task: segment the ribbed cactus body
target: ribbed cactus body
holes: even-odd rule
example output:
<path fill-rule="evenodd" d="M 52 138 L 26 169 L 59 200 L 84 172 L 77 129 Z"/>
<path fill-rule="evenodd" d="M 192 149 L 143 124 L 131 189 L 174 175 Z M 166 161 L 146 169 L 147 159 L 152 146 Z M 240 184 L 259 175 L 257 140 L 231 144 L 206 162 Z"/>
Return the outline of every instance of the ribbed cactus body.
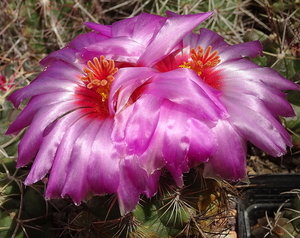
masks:
<path fill-rule="evenodd" d="M 58 237 L 62 234 L 70 234 L 93 238 L 101 237 L 106 238 L 140 238 L 205 237 L 208 233 L 221 234 L 226 228 L 228 209 L 227 203 L 228 195 L 227 183 L 210 179 L 204 179 L 199 169 L 194 169 L 184 177 L 185 186 L 178 188 L 174 181 L 168 173 L 160 179 L 158 193 L 150 199 L 141 196 L 140 202 L 135 210 L 121 218 L 117 200 L 114 195 L 94 196 L 88 201 L 76 207 L 71 201 L 62 199 L 46 201 L 44 197 L 45 184 L 41 182 L 26 187 L 22 184 L 28 172 L 26 169 L 15 169 L 15 160 L 4 158 L 0 170 L 0 189 L 1 193 L 0 200 L 0 237 L 30 237 L 42 237 L 49 238 Z"/>
<path fill-rule="evenodd" d="M 16 162 L 11 158 L 1 158 L 0 173 L 0 237 L 25 238 L 37 237 L 54 238 L 54 232 L 52 222 L 52 207 L 47 205 L 47 203 L 44 198 L 43 193 L 44 186 L 42 183 L 32 186 L 24 187 L 23 182 L 23 175 L 28 172 L 24 170 L 15 170 Z"/>

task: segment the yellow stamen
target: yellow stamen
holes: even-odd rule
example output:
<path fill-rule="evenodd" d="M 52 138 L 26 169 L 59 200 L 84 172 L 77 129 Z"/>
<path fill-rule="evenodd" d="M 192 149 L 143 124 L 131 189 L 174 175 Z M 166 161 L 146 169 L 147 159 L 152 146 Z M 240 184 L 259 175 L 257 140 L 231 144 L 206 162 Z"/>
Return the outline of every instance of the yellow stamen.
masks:
<path fill-rule="evenodd" d="M 106 59 L 103 55 L 98 58 L 93 58 L 93 62 L 88 60 L 87 64 L 89 68 L 84 69 L 86 76 L 81 77 L 81 80 L 86 84 L 87 88 L 91 89 L 100 94 L 102 98 L 102 102 L 104 102 L 108 99 L 109 95 L 109 92 L 111 84 L 114 79 L 114 76 L 118 70 L 115 66 L 114 60 L 106 60 Z"/>
<path fill-rule="evenodd" d="M 192 60 L 187 62 L 182 62 L 184 63 L 178 67 L 184 68 L 188 68 L 193 70 L 200 76 L 205 69 L 210 68 L 215 66 L 221 62 L 220 58 L 221 57 L 217 55 L 219 51 L 215 51 L 211 53 L 212 47 L 213 46 L 209 46 L 203 54 L 203 49 L 199 46 L 198 45 L 197 49 L 197 53 L 193 47 L 190 51 L 190 56 Z"/>

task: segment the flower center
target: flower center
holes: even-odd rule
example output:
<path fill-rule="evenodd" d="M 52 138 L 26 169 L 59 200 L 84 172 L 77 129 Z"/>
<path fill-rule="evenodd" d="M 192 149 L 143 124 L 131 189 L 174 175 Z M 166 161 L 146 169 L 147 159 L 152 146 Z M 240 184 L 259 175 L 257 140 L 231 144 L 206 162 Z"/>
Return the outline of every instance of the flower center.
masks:
<path fill-rule="evenodd" d="M 115 66 L 114 60 L 106 60 L 106 59 L 103 55 L 98 58 L 93 58 L 93 62 L 88 60 L 87 64 L 89 68 L 85 68 L 84 71 L 87 75 L 80 78 L 86 85 L 88 89 L 91 89 L 100 94 L 102 98 L 102 102 L 104 102 L 108 99 L 109 95 L 110 87 L 114 78 L 115 73 L 119 70 Z"/>
<path fill-rule="evenodd" d="M 183 62 L 184 63 L 178 67 L 183 68 L 188 68 L 193 70 L 200 76 L 203 72 L 205 69 L 210 68 L 215 66 L 222 61 L 220 59 L 220 56 L 217 55 L 219 51 L 215 51 L 211 53 L 212 47 L 213 46 L 209 46 L 205 51 L 199 46 L 198 45 L 197 50 L 197 52 L 193 47 L 190 51 L 190 56 L 192 60 L 193 61 Z"/>

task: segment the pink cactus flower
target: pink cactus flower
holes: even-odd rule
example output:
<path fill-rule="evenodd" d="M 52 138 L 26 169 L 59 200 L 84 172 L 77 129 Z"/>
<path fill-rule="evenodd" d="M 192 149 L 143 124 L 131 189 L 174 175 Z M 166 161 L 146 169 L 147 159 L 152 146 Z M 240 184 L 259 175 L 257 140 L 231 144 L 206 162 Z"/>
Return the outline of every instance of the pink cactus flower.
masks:
<path fill-rule="evenodd" d="M 178 87 L 162 86 L 159 93 L 169 91 L 164 99 L 154 94 L 143 98 L 141 87 L 152 80 L 164 81 L 164 77 L 155 69 L 149 67 L 177 49 L 181 44 L 181 40 L 212 13 L 207 13 L 181 16 L 163 17 L 143 13 L 136 17 L 117 22 L 108 26 L 92 23 L 85 23 L 94 31 L 80 35 L 62 49 L 52 53 L 40 62 L 45 70 L 28 86 L 11 94 L 8 98 L 17 108 L 24 99 L 30 98 L 26 107 L 8 129 L 7 134 L 15 134 L 24 128 L 28 128 L 19 145 L 17 166 L 22 167 L 33 161 L 29 174 L 25 181 L 25 186 L 47 177 L 46 198 L 58 198 L 68 196 L 77 204 L 91 194 L 105 195 L 115 193 L 118 199 L 121 215 L 125 214 L 134 209 L 141 193 L 151 198 L 156 192 L 161 170 L 168 162 L 161 157 L 157 158 L 160 149 L 164 147 L 158 140 L 151 140 L 151 145 L 147 145 L 154 134 L 161 133 L 155 120 L 164 121 L 164 114 L 169 114 L 167 109 L 160 110 L 161 103 L 171 108 L 188 106 L 189 111 L 199 108 L 202 99 L 213 107 L 208 110 L 203 110 L 203 115 L 210 114 L 213 120 L 221 110 L 210 101 L 205 92 L 198 92 L 190 82 L 182 93 L 185 98 L 182 102 L 177 101 Z M 203 134 L 207 132 L 205 141 L 213 140 L 213 134 L 206 126 L 192 120 L 191 127 Z M 213 154 L 216 144 L 209 142 L 205 142 L 203 158 Z M 196 106 L 189 106 L 193 101 L 190 96 L 200 100 Z M 176 118 L 181 112 L 175 112 L 172 119 L 178 123 Z M 196 137 L 190 130 L 190 140 Z M 163 143 L 172 143 L 170 138 Z M 182 114 L 182 120 L 186 120 L 186 115 Z M 155 114 L 146 114 L 155 110 Z M 191 142 L 198 146 L 200 142 Z M 154 143 L 160 147 L 153 147 Z M 179 151 L 185 149 L 184 145 Z M 159 81 L 156 87 L 160 86 Z"/>
<path fill-rule="evenodd" d="M 204 175 L 210 177 L 218 177 L 234 181 L 240 180 L 246 176 L 246 146 L 248 141 L 273 156 L 278 157 L 286 153 L 286 146 L 292 146 L 290 135 L 282 125 L 280 121 L 280 116 L 287 117 L 295 116 L 293 109 L 285 98 L 286 94 L 281 90 L 299 90 L 299 86 L 279 75 L 276 71 L 269 68 L 260 67 L 250 61 L 246 57 L 254 58 L 258 55 L 262 55 L 262 47 L 259 41 L 250 42 L 234 45 L 228 45 L 220 35 L 207 29 L 201 29 L 199 34 L 192 33 L 182 39 L 182 48 L 168 56 L 153 67 L 162 72 L 177 72 L 172 80 L 189 77 L 195 82 L 200 82 L 209 86 L 211 92 L 215 92 L 216 96 L 228 115 L 215 121 L 208 122 L 216 137 L 218 149 L 209 159 L 205 166 Z M 203 102 L 203 108 L 208 106 Z"/>
<path fill-rule="evenodd" d="M 285 100 L 285 94 L 281 90 L 298 90 L 298 86 L 282 77 L 272 69 L 259 67 L 245 57 L 255 57 L 262 52 L 261 44 L 257 41 L 232 46 L 227 44 L 221 36 L 207 29 L 201 29 L 200 34 L 192 33 L 193 29 L 212 13 L 179 16 L 170 12 L 168 18 L 143 13 L 136 17 L 120 21 L 108 26 L 92 23 L 85 24 L 94 31 L 86 34 L 79 35 L 64 48 L 51 54 L 41 61 L 44 71 L 28 86 L 12 94 L 9 98 L 17 108 L 24 99 L 31 98 L 27 106 L 9 128 L 7 134 L 15 134 L 24 128 L 28 128 L 20 143 L 17 166 L 21 167 L 33 161 L 29 174 L 25 181 L 26 186 L 48 176 L 46 198 L 58 198 L 68 196 L 78 204 L 91 193 L 101 195 L 115 193 L 118 199 L 121 215 L 126 214 L 135 208 L 141 194 L 151 197 L 157 192 L 158 181 L 163 168 L 169 170 L 178 186 L 183 186 L 182 176 L 195 166 L 205 163 L 205 175 L 238 181 L 246 176 L 246 142 L 250 142 L 274 156 L 281 156 L 291 144 L 290 137 L 280 122 L 279 116 L 294 116 L 291 105 Z"/>

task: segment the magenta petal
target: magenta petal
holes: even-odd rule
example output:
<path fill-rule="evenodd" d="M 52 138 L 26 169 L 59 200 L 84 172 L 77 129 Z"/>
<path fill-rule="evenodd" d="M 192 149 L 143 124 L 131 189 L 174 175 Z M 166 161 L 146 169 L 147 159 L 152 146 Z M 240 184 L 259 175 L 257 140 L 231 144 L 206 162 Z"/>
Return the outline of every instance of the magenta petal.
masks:
<path fill-rule="evenodd" d="M 189 171 L 191 162 L 187 157 L 188 155 L 192 156 L 193 162 L 198 164 L 207 161 L 208 157 L 213 154 L 216 149 L 216 140 L 212 131 L 203 123 L 189 118 L 189 114 L 182 112 L 181 107 L 166 100 L 163 101 L 150 95 L 145 95 L 132 105 L 124 110 L 121 114 L 116 116 L 116 122 L 114 138 L 118 140 L 120 147 L 125 146 L 128 154 L 134 154 L 139 157 L 140 165 L 146 170 L 149 175 L 159 170 L 164 166 L 171 172 L 178 186 L 182 186 L 182 174 Z M 116 131 L 116 128 L 120 129 L 123 128 L 124 132 Z M 191 138 L 195 138 L 196 142 L 191 142 Z M 197 135 L 197 140 L 193 135 Z"/>
<path fill-rule="evenodd" d="M 42 71 L 37 78 L 35 78 L 33 82 L 30 83 L 33 84 L 39 81 L 43 82 L 48 81 L 53 82 L 53 84 L 58 84 L 63 81 L 69 81 L 76 84 L 80 85 L 84 85 L 84 84 L 80 79 L 83 75 L 83 71 L 82 71 L 85 66 L 81 64 L 76 64 L 76 65 L 61 61 L 57 60 L 55 60 L 49 65 L 42 65 L 46 67 L 46 70 Z M 51 87 L 48 84 L 47 87 Z"/>
<path fill-rule="evenodd" d="M 163 104 L 161 115 L 161 117 L 168 118 L 162 126 L 164 127 L 162 154 L 166 162 L 166 167 L 171 173 L 178 186 L 183 186 L 182 175 L 190 170 L 191 160 L 195 163 L 199 164 L 207 161 L 209 157 L 214 154 L 217 148 L 215 135 L 210 128 L 200 121 L 190 117 L 189 115 L 181 111 L 179 107 L 169 102 Z M 197 141 L 192 141 L 194 139 Z"/>
<path fill-rule="evenodd" d="M 147 194 L 149 196 L 153 196 L 157 190 L 157 186 L 160 175 L 159 171 L 149 176 L 148 175 L 145 170 L 141 168 L 138 162 L 138 158 L 135 156 L 131 156 L 125 158 L 120 161 L 120 184 L 118 189 L 117 194 L 120 210 L 121 215 L 124 215 L 135 209 L 135 208 L 139 201 L 139 197 L 141 193 Z"/>
<path fill-rule="evenodd" d="M 231 78 L 229 77 L 239 78 L 243 81 L 244 80 L 257 81 L 263 84 L 267 87 L 271 86 L 270 91 L 274 88 L 281 90 L 300 90 L 299 85 L 282 77 L 279 73 L 272 69 L 268 68 L 262 68 L 246 59 L 243 59 L 223 64 L 222 64 L 217 67 L 222 71 L 222 76 Z"/>
<path fill-rule="evenodd" d="M 66 62 L 70 64 L 74 64 L 76 62 L 77 58 L 76 56 L 77 50 L 76 50 L 72 48 L 65 47 L 60 50 L 56 51 L 53 52 L 40 61 L 40 64 L 44 66 L 50 65 L 53 61 L 58 59 L 59 60 Z"/>
<path fill-rule="evenodd" d="M 74 38 L 66 47 L 67 48 L 74 48 L 78 51 L 79 51 L 86 47 L 95 43 L 103 41 L 109 39 L 109 37 L 105 35 L 103 35 L 93 32 L 88 32 L 90 33 L 81 34 Z"/>
<path fill-rule="evenodd" d="M 160 107 L 160 102 L 161 100 L 154 97 L 141 97 L 138 101 L 118 115 L 115 116 L 116 123 L 114 140 L 121 142 L 122 140 L 126 145 L 127 153 L 131 154 L 132 153 L 139 155 L 143 153 L 146 150 L 157 125 L 158 118 Z M 120 136 L 117 138 L 116 136 Z"/>
<path fill-rule="evenodd" d="M 123 36 L 127 36 L 142 44 L 146 46 L 150 41 L 157 33 L 160 29 L 161 27 L 167 19 L 167 18 L 161 16 L 153 15 L 145 13 L 141 13 L 141 14 L 133 18 L 127 19 L 113 23 L 112 27 L 113 31 L 113 36 L 116 37 Z"/>
<path fill-rule="evenodd" d="M 153 15 L 145 13 L 141 13 L 141 14 L 133 18 L 131 18 L 120 21 L 113 23 L 112 28 L 114 38 L 115 37 L 125 36 L 129 37 L 138 42 L 146 46 L 147 46 L 152 39 L 157 33 L 161 28 L 164 23 L 167 19 L 167 18 L 161 16 Z"/>
<path fill-rule="evenodd" d="M 183 184 L 182 178 L 183 174 L 189 171 L 187 160 L 187 156 L 190 144 L 190 138 L 191 128 L 190 128 L 188 115 L 179 111 L 176 111 L 177 107 L 169 102 L 164 104 L 165 109 L 163 111 L 161 116 L 167 118 L 164 125 L 163 142 L 162 153 L 163 157 L 166 161 L 166 165 L 165 167 L 169 170 L 177 185 L 182 188 Z M 198 136 L 201 137 L 201 135 Z"/>
<path fill-rule="evenodd" d="M 31 161 L 35 156 L 43 140 L 43 136 L 44 132 L 48 125 L 55 121 L 55 120 L 63 115 L 67 112 L 76 109 L 77 105 L 71 102 L 66 102 L 62 103 L 59 103 L 55 105 L 51 105 L 43 108 L 36 113 L 30 126 L 20 142 L 18 149 L 18 156 L 17 167 L 21 167 L 25 165 Z M 47 115 L 47 117 L 44 116 Z"/>
<path fill-rule="evenodd" d="M 208 118 L 212 120 L 218 120 L 218 118 L 227 117 L 228 115 L 225 108 L 220 102 L 218 98 L 219 92 L 209 86 L 199 79 L 198 75 L 194 71 L 187 69 L 179 69 L 160 74 L 154 77 L 150 84 L 146 85 L 144 93 L 147 94 L 151 94 L 163 98 L 167 99 L 178 105 L 179 105 L 192 115 L 197 116 L 203 118 Z"/>
<path fill-rule="evenodd" d="M 112 85 L 111 90 L 111 99 L 112 97 L 111 103 L 109 106 L 112 112 L 115 105 L 118 109 L 117 113 L 123 110 L 123 109 L 128 103 L 130 97 L 132 96 L 133 92 L 148 80 L 152 77 L 158 73 L 154 70 L 150 68 L 146 67 L 132 67 L 128 68 L 121 68 L 118 72 L 116 76 L 116 78 Z"/>
<path fill-rule="evenodd" d="M 70 160 L 67 165 L 66 172 L 66 177 L 61 195 L 63 197 L 68 194 L 74 202 L 78 204 L 82 201 L 87 194 L 90 189 L 90 184 L 86 182 L 89 175 L 89 168 L 90 158 L 92 151 L 90 148 L 93 143 L 98 132 L 101 127 L 101 121 L 97 118 L 91 118 L 87 117 L 81 121 L 83 122 L 77 121 L 80 123 L 85 126 L 85 127 L 77 138 L 74 142 L 71 155 L 70 156 Z M 98 173 L 102 174 L 106 173 L 104 166 L 102 169 L 97 171 Z M 99 159 L 104 159 L 99 156 L 98 160 Z M 89 122 L 83 121 L 84 120 L 89 121 Z M 105 167 L 109 169 L 109 166 Z M 80 124 L 76 126 L 81 126 Z M 101 144 L 97 146 L 102 146 Z M 109 179 L 104 180 L 108 181 Z M 98 185 L 101 186 L 101 183 Z M 95 182 L 100 180 L 96 180 Z M 113 163 L 110 164 L 113 165 Z"/>
<path fill-rule="evenodd" d="M 80 55 L 85 62 L 99 56 L 104 55 L 108 59 L 112 59 L 116 61 L 131 63 L 136 63 L 140 55 L 144 52 L 145 48 L 143 45 L 127 37 L 120 37 L 116 38 L 112 38 L 86 46 L 81 52 Z"/>
<path fill-rule="evenodd" d="M 84 25 L 93 30 L 98 32 L 103 35 L 108 37 L 112 37 L 111 26 L 109 25 L 104 25 L 92 22 L 85 22 Z"/>
<path fill-rule="evenodd" d="M 254 41 L 250 42 L 247 42 L 235 45 L 230 46 L 225 49 L 219 53 L 219 54 L 221 58 L 221 63 L 224 62 L 232 60 L 237 60 L 245 57 L 249 57 L 254 58 L 259 55 L 262 56 L 262 46 L 260 42 L 261 41 Z"/>
<path fill-rule="evenodd" d="M 44 67 L 49 65 L 54 62 L 52 61 L 58 60 L 69 63 L 69 64 L 73 65 L 73 67 L 78 64 L 78 58 L 80 50 L 82 50 L 87 47 L 96 43 L 98 43 L 104 41 L 108 39 L 108 37 L 106 36 L 101 35 L 94 32 L 89 32 L 91 33 L 87 33 L 79 35 L 72 40 L 67 46 L 61 49 L 50 54 L 41 61 L 40 64 L 44 66 Z"/>
<path fill-rule="evenodd" d="M 125 215 L 135 209 L 139 201 L 140 193 L 142 191 L 137 190 L 135 187 L 130 184 L 131 182 L 131 180 L 126 180 L 125 178 L 121 177 L 121 180 L 120 187 L 117 193 L 118 202 L 121 216 Z"/>
<path fill-rule="evenodd" d="M 183 40 L 183 47 L 188 49 L 189 50 L 192 48 L 196 49 L 198 47 L 196 46 L 201 46 L 202 49 L 206 49 L 210 46 L 212 46 L 212 51 L 216 50 L 220 52 L 225 49 L 229 46 L 224 40 L 224 38 L 219 35 L 215 32 L 205 28 L 201 28 L 200 30 L 200 34 L 191 33 L 186 36 Z"/>
<path fill-rule="evenodd" d="M 160 30 L 163 25 L 167 19 L 165 17 L 143 13 L 141 13 L 138 17 L 133 30 L 132 35 L 131 37 L 136 41 L 146 46 L 147 46 Z"/>
<path fill-rule="evenodd" d="M 191 128 L 190 131 L 190 145 L 188 153 L 188 163 L 190 168 L 191 168 L 200 164 L 200 163 L 207 162 L 208 158 L 216 152 L 218 148 L 218 142 L 216 136 L 212 130 L 212 129 L 207 126 L 204 122 L 197 120 L 193 118 L 189 118 L 189 123 Z"/>
<path fill-rule="evenodd" d="M 120 155 L 114 146 L 114 143 L 111 138 L 113 127 L 114 122 L 111 118 L 107 118 L 103 123 L 100 128 L 96 131 L 97 133 L 93 141 L 89 140 L 91 153 L 88 163 L 87 172 L 87 180 L 91 190 L 96 194 L 115 193 L 119 185 L 120 176 L 119 173 L 119 167 Z"/>
<path fill-rule="evenodd" d="M 113 135 L 114 142 L 119 151 L 123 150 L 125 154 L 138 156 L 140 166 L 146 171 L 148 175 L 155 173 L 155 171 L 160 170 L 166 163 L 161 154 L 162 147 L 163 147 L 161 134 L 163 134 L 164 127 L 158 121 L 160 114 L 160 108 L 162 100 L 150 95 L 142 97 L 135 103 L 127 108 L 119 114 L 115 115 L 115 125 Z"/>
<path fill-rule="evenodd" d="M 141 56 L 138 62 L 139 65 L 148 66 L 152 66 L 159 61 L 172 52 L 182 39 L 198 25 L 203 21 L 213 14 L 212 13 L 204 13 L 189 15 L 180 15 L 168 18 L 167 20 L 151 43 L 149 45 Z"/>
<path fill-rule="evenodd" d="M 289 116 L 294 116 L 293 110 L 289 102 L 285 98 L 287 95 L 280 90 L 271 86 L 266 85 L 263 81 L 255 80 L 243 80 L 239 77 L 237 78 L 234 73 L 230 74 L 226 73 L 222 80 L 222 84 L 221 88 L 225 95 L 229 94 L 230 95 L 238 95 L 246 101 L 249 96 L 253 96 L 258 99 L 264 102 L 269 111 L 271 111 L 274 115 Z"/>
<path fill-rule="evenodd" d="M 128 112 L 126 112 L 128 122 L 126 128 L 126 135 L 128 135 L 126 139 L 123 143 L 126 141 L 127 149 L 129 150 L 128 153 L 133 153 L 139 156 L 139 162 L 141 166 L 149 175 L 154 173 L 159 170 L 165 166 L 166 162 L 162 155 L 163 140 L 165 125 L 163 122 L 167 117 L 159 118 L 162 116 L 161 111 L 161 106 L 163 100 L 151 95 L 148 95 L 141 98 L 132 106 L 127 108 Z M 118 121 L 119 115 L 116 117 Z"/>
<path fill-rule="evenodd" d="M 162 136 L 164 129 L 164 124 L 158 122 L 160 115 L 160 110 L 162 103 L 162 99 L 156 97 L 151 95 L 144 96 L 127 108 L 115 117 L 116 123 L 114 130 L 114 138 L 121 146 L 125 146 L 128 154 L 134 154 L 138 156 L 140 165 L 149 174 L 153 174 L 156 170 L 160 170 L 166 163 L 160 154 L 163 146 L 162 141 L 163 137 Z"/>
<path fill-rule="evenodd" d="M 76 141 L 80 136 L 82 132 L 91 122 L 88 118 L 83 117 L 70 126 L 64 135 L 62 140 L 58 147 L 53 164 L 51 169 L 46 191 L 45 198 L 60 198 L 68 192 L 65 190 L 65 194 L 62 194 L 67 179 L 68 171 L 73 176 L 79 177 L 81 176 L 80 172 L 75 175 L 71 173 L 69 168 L 71 168 L 73 161 L 72 153 L 74 145 Z M 72 185 L 76 187 L 76 182 Z M 84 179 L 86 176 L 86 174 L 83 174 Z M 82 158 L 83 161 L 87 158 Z M 76 200 L 75 202 L 81 203 Z"/>
<path fill-rule="evenodd" d="M 41 145 L 32 165 L 31 169 L 25 181 L 25 185 L 29 185 L 34 183 L 43 178 L 50 170 L 52 166 L 55 156 L 57 149 L 63 138 L 65 134 L 67 129 L 66 125 L 71 126 L 82 116 L 82 112 L 78 111 L 75 111 L 59 120 L 54 122 L 50 125 L 48 127 L 45 131 L 50 131 L 44 134 Z"/>
<path fill-rule="evenodd" d="M 228 119 L 238 132 L 246 138 L 252 143 L 261 149 L 273 156 L 279 156 L 283 155 L 286 151 L 286 145 L 292 146 L 291 139 L 289 134 L 279 121 L 279 117 L 274 117 L 265 106 L 263 103 L 255 98 L 249 96 L 244 102 L 243 98 L 231 96 L 232 97 L 227 96 L 222 99 L 232 117 Z"/>
<path fill-rule="evenodd" d="M 74 100 L 73 95 L 73 93 L 69 92 L 58 92 L 56 93 L 51 93 L 32 97 L 27 106 L 19 115 L 17 119 L 12 123 L 6 133 L 7 134 L 15 134 L 17 133 L 24 128 L 30 125 L 34 116 L 36 112 L 47 106 L 54 105 L 58 103 L 63 102 Z"/>
<path fill-rule="evenodd" d="M 248 42 L 240 44 L 232 45 L 227 44 L 224 40 L 225 39 L 216 33 L 216 32 L 203 28 L 200 29 L 200 34 L 190 34 L 185 37 L 183 41 L 183 47 L 188 47 L 189 49 L 194 48 L 198 46 L 205 50 L 210 46 L 212 46 L 212 51 L 218 51 L 218 55 L 219 55 L 221 60 L 221 64 L 228 61 L 234 60 L 238 60 L 245 57 L 249 57 L 253 58 L 258 55 L 262 55 L 262 44 L 258 41 Z"/>
<path fill-rule="evenodd" d="M 247 151 L 246 144 L 246 140 L 240 136 L 238 132 L 225 120 L 218 122 L 216 126 L 211 130 L 216 134 L 218 142 L 218 150 L 215 154 L 210 157 L 209 161 L 205 164 L 204 175 L 206 177 L 215 177 L 215 175 L 227 180 L 236 181 L 241 179 L 246 176 L 246 155 Z"/>
<path fill-rule="evenodd" d="M 33 96 L 46 93 L 63 92 L 74 92 L 74 90 L 77 85 L 73 83 L 67 81 L 63 81 L 59 83 L 52 83 L 50 78 L 48 82 L 46 77 L 44 82 L 40 82 L 38 81 L 34 82 L 26 87 L 19 90 L 9 96 L 7 100 L 12 101 L 15 107 L 19 107 L 20 103 L 26 99 Z"/>
<path fill-rule="evenodd" d="M 112 25 L 112 37 L 120 37 L 125 36 L 131 38 L 132 36 L 134 27 L 139 16 L 135 16 L 135 17 L 124 19 L 120 21 L 114 22 Z"/>

